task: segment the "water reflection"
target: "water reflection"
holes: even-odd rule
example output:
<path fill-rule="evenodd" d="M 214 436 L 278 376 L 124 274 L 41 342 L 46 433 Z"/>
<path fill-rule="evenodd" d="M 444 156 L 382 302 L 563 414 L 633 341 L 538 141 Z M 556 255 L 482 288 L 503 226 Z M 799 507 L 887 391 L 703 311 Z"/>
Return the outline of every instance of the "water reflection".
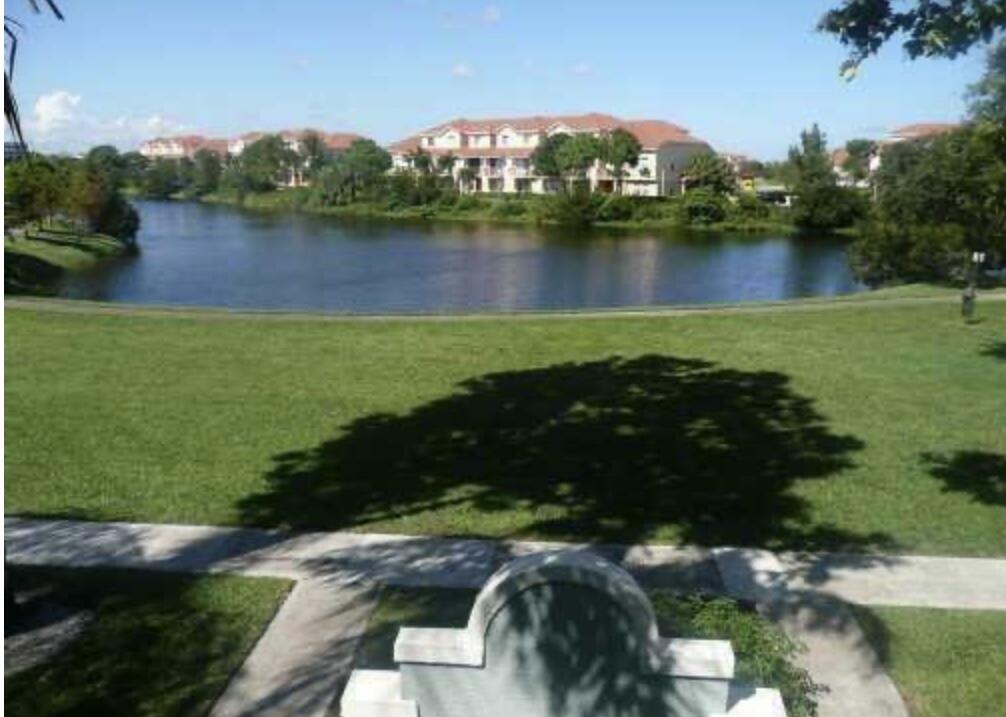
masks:
<path fill-rule="evenodd" d="M 784 237 L 750 237 L 678 231 L 665 233 L 575 231 L 521 227 L 341 220 L 308 215 L 256 213 L 197 203 L 140 202 L 142 254 L 68 278 L 61 290 L 62 296 L 139 303 L 207 305 L 232 307 L 325 309 L 360 312 L 552 309 L 594 308 L 764 300 L 849 293 L 861 289 L 850 271 L 843 243 L 836 240 L 796 240 Z"/>

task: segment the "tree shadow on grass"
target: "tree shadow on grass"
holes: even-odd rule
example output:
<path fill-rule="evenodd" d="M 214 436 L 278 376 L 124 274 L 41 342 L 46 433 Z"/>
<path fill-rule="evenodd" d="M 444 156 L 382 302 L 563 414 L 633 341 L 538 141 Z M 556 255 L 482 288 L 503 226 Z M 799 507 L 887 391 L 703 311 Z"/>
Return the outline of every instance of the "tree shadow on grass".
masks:
<path fill-rule="evenodd" d="M 338 436 L 313 448 L 280 454 L 268 478 L 269 490 L 241 501 L 242 519 L 248 524 L 317 529 L 353 528 L 437 510 L 444 534 L 478 531 L 479 517 L 516 515 L 503 531 L 524 536 L 612 542 L 639 542 L 660 533 L 696 545 L 758 545 L 774 548 L 858 550 L 891 543 L 883 534 L 864 535 L 813 521 L 808 502 L 792 490 L 797 481 L 838 477 L 864 443 L 856 438 L 831 432 L 811 400 L 793 392 L 784 373 L 738 371 L 701 360 L 652 355 L 629 359 L 614 357 L 586 363 L 565 363 L 542 368 L 489 374 L 462 382 L 454 394 L 422 405 L 403 415 L 376 414 L 352 421 Z M 484 531 L 499 537 L 501 528 Z"/>
<path fill-rule="evenodd" d="M 45 662 L 6 678 L 5 705 L 12 715 L 70 715 L 205 714 L 255 641 L 256 634 L 242 623 L 253 611 L 220 600 L 220 595 L 229 595 L 226 589 L 211 593 L 208 581 L 230 578 L 198 578 L 166 573 L 99 568 L 82 569 L 19 567 L 11 568 L 23 590 L 46 589 L 61 604 L 94 614 L 91 622 L 73 642 Z"/>
<path fill-rule="evenodd" d="M 981 503 L 994 506 L 1006 506 L 1006 456 L 986 451 L 968 450 L 947 454 L 927 453 L 923 454 L 923 461 L 927 464 L 930 474 L 944 482 L 944 490 L 969 494 Z"/>
<path fill-rule="evenodd" d="M 1006 341 L 994 342 L 987 345 L 981 351 L 982 355 L 997 359 L 1002 361 L 1006 361 Z"/>

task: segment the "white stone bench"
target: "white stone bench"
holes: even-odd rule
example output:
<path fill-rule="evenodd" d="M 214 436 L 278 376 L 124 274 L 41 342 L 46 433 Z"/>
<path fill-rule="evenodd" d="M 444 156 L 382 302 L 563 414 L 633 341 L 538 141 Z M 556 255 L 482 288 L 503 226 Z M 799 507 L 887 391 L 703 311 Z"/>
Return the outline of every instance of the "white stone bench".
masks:
<path fill-rule="evenodd" d="M 733 683 L 735 658 L 728 641 L 661 638 L 650 601 L 627 572 L 589 552 L 568 551 L 527 556 L 509 563 L 492 576 L 477 597 L 465 629 L 401 628 L 393 652 L 399 671 L 354 671 L 341 701 L 342 717 L 469 717 L 473 715 L 539 717 L 566 716 L 631 717 L 786 717 L 778 691 L 745 689 Z"/>

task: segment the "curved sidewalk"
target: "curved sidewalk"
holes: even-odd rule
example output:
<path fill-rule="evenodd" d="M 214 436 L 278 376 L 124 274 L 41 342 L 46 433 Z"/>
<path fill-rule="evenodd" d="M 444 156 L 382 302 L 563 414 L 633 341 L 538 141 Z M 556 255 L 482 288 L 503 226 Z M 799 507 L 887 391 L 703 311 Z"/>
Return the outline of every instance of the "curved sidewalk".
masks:
<path fill-rule="evenodd" d="M 17 564 L 77 567 L 98 566 L 280 577 L 299 581 L 246 662 L 214 708 L 214 717 L 241 715 L 323 715 L 339 693 L 382 585 L 479 588 L 498 565 L 515 555 L 560 548 L 590 549 L 628 569 L 645 586 L 718 593 L 755 602 L 760 611 L 809 648 L 800 661 L 828 691 L 820 697 L 820 717 L 860 714 L 875 717 L 907 717 L 907 710 L 846 604 L 1006 610 L 1006 560 L 885 555 L 781 554 L 749 549 L 660 546 L 594 546 L 518 541 L 514 542 L 350 533 L 292 533 L 242 528 L 39 520 L 7 517 L 4 524 L 6 561 Z"/>

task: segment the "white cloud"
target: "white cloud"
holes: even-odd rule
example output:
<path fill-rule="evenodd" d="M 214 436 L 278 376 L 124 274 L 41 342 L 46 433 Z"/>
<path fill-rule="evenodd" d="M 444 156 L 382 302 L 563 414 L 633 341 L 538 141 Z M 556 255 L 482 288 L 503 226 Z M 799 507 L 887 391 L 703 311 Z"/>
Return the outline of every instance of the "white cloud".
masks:
<path fill-rule="evenodd" d="M 592 69 L 589 63 L 585 62 L 578 62 L 573 64 L 570 68 L 570 73 L 574 75 L 586 75 L 590 73 Z"/>
<path fill-rule="evenodd" d="M 465 63 L 457 63 L 451 69 L 451 75 L 460 78 L 469 78 L 473 77 L 475 73 L 472 67 Z"/>
<path fill-rule="evenodd" d="M 502 19 L 502 12 L 499 7 L 493 4 L 490 4 L 485 7 L 482 13 L 482 20 L 487 24 L 494 24 L 498 22 Z"/>
<path fill-rule="evenodd" d="M 34 105 L 32 114 L 25 119 L 24 126 L 27 141 L 39 149 L 52 152 L 78 152 L 98 144 L 111 144 L 123 149 L 135 149 L 139 143 L 154 136 L 178 133 L 190 130 L 188 126 L 161 114 L 141 115 L 122 115 L 112 118 L 105 118 L 89 114 L 86 110 L 82 97 L 65 90 L 57 90 L 39 96 Z"/>
<path fill-rule="evenodd" d="M 42 95 L 38 98 L 34 106 L 33 118 L 39 132 L 45 134 L 49 133 L 71 124 L 74 120 L 81 101 L 81 96 L 72 94 L 65 90 L 57 90 L 57 91 Z"/>

